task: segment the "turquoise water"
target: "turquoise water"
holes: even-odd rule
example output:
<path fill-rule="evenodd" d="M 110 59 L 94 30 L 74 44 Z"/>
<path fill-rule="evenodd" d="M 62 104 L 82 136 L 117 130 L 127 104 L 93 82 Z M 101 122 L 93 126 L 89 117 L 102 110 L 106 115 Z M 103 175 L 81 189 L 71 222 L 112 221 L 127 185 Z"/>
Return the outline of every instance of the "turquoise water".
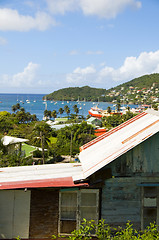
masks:
<path fill-rule="evenodd" d="M 39 120 L 43 120 L 43 114 L 47 103 L 47 110 L 52 110 L 50 111 L 56 110 L 57 112 L 61 106 L 63 109 L 66 104 L 70 109 L 70 113 L 74 113 L 73 108 L 73 107 L 76 103 L 79 109 L 79 114 L 85 116 L 85 118 L 88 114 L 88 110 L 92 107 L 98 105 L 99 108 L 105 109 L 109 106 L 113 109 L 114 109 L 113 104 L 105 102 L 94 103 L 92 102 L 79 102 L 69 101 L 71 102 L 63 101 L 49 101 L 43 102 L 42 97 L 46 94 L 0 94 L 0 111 L 7 111 L 11 113 L 12 113 L 12 105 L 15 105 L 16 103 L 20 103 L 21 107 L 24 107 L 26 111 L 31 113 L 32 114 L 36 114 Z M 66 116 L 66 115 L 65 111 L 62 116 Z M 135 107 L 134 105 L 130 105 L 130 107 Z M 61 114 L 57 115 L 60 116 L 60 115 Z"/>

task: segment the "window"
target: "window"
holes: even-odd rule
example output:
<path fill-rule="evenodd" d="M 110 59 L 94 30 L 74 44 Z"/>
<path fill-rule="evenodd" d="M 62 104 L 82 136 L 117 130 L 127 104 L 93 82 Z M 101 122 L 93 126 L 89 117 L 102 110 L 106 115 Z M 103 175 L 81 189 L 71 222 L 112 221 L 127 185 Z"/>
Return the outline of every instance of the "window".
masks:
<path fill-rule="evenodd" d="M 96 224 L 98 221 L 99 216 L 98 212 L 99 206 L 98 208 L 99 202 L 99 190 L 93 189 L 80 189 L 82 190 L 74 189 L 64 189 L 60 191 L 59 204 L 59 233 L 66 234 L 70 234 L 74 229 L 78 229 L 80 225 L 83 218 L 87 219 L 88 220 L 95 220 Z"/>
<path fill-rule="evenodd" d="M 150 223 L 155 221 L 155 222 L 158 226 L 159 221 L 157 220 L 159 220 L 158 216 L 159 212 L 158 204 L 159 194 L 159 187 L 153 186 L 145 186 L 147 187 L 143 187 L 142 207 L 142 229 L 146 228 Z"/>

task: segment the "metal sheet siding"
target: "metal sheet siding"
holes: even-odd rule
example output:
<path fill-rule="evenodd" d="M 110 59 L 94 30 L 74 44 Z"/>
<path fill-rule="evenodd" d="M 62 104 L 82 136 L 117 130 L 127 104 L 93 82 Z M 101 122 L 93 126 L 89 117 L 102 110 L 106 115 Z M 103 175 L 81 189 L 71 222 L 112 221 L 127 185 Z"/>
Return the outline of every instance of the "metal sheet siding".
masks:
<path fill-rule="evenodd" d="M 83 169 L 83 177 L 86 178 L 94 173 L 117 158 L 147 139 L 159 131 L 159 114 L 155 111 L 142 114 L 138 118 L 134 118 L 129 124 L 125 123 L 122 127 L 115 128 L 110 134 L 105 135 L 105 137 L 97 138 L 96 143 L 94 143 L 82 151 L 79 156 Z M 78 176 L 75 178 L 78 179 Z"/>

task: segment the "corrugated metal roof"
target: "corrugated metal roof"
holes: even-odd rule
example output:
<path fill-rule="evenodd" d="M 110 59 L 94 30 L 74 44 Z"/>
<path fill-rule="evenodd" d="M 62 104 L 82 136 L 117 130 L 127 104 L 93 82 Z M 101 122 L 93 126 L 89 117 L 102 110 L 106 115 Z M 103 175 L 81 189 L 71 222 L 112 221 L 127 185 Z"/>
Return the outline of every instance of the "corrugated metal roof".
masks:
<path fill-rule="evenodd" d="M 7 146 L 8 145 L 12 144 L 21 143 L 29 141 L 30 140 L 19 138 L 8 136 L 4 136 L 2 139 L 3 145 Z"/>
<path fill-rule="evenodd" d="M 159 112 L 152 110 L 148 110 L 140 114 L 131 119 L 117 127 L 104 134 L 90 142 L 82 146 L 80 150 L 79 158 L 83 168 L 83 179 L 84 179 L 91 175 L 120 156 L 126 152 L 139 144 L 159 131 Z M 79 180 L 82 176 L 75 176 L 73 180 Z"/>
<path fill-rule="evenodd" d="M 80 164 L 66 163 L 62 163 L 60 164 L 56 164 L 36 165 L 30 166 L 14 167 L 0 168 L 0 189 L 7 189 L 26 188 L 47 187 L 70 187 L 79 186 L 73 182 L 73 177 L 77 175 L 81 175 L 82 171 L 82 168 Z"/>

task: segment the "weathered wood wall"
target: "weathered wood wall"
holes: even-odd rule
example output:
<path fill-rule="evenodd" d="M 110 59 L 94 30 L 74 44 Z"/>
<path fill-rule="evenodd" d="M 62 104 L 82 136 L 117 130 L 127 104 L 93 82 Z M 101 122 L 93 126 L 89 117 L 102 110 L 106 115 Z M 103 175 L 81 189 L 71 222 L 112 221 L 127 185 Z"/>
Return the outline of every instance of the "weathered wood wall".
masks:
<path fill-rule="evenodd" d="M 134 178 L 111 178 L 105 182 L 105 186 L 103 187 L 102 196 L 102 204 L 101 217 L 107 221 L 105 222 L 111 225 L 119 226 L 125 225 L 125 223 L 129 220 L 133 223 L 135 227 L 140 228 L 140 212 L 141 210 L 140 205 L 141 207 L 140 200 L 140 188 L 141 187 L 137 186 L 138 179 Z"/>
<path fill-rule="evenodd" d="M 129 220 L 133 223 L 135 227 L 140 228 L 141 226 L 142 197 L 140 184 L 145 182 L 146 183 L 152 182 L 153 183 L 159 183 L 159 132 L 153 136 L 131 150 L 117 159 L 107 166 L 106 165 L 105 169 L 111 169 L 112 177 L 108 179 L 105 179 L 105 184 L 102 189 L 102 202 L 101 217 L 105 219 L 108 224 L 117 225 L 124 225 Z"/>
<path fill-rule="evenodd" d="M 158 133 L 153 136 L 149 138 L 120 157 L 107 166 L 111 168 L 112 170 L 112 175 L 117 176 L 131 176 L 135 173 L 140 175 L 146 173 L 159 173 L 159 133 Z"/>

